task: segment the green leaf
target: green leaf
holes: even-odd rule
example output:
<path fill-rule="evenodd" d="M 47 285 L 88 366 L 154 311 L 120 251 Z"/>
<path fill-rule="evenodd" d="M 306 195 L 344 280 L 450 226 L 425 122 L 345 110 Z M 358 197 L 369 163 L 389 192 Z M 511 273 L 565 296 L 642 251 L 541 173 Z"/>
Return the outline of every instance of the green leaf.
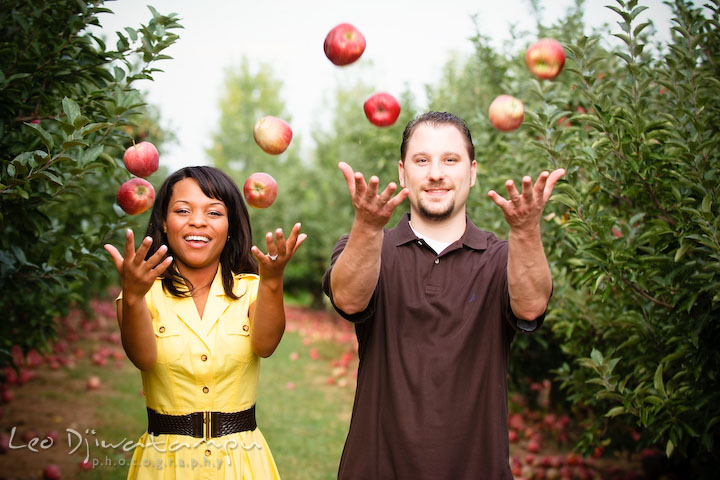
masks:
<path fill-rule="evenodd" d="M 52 150 L 54 145 L 54 141 L 50 133 L 45 130 L 38 124 L 31 123 L 25 122 L 25 126 L 26 125 L 33 129 L 34 133 L 38 136 L 46 147 L 47 147 L 48 151 Z"/>
<path fill-rule="evenodd" d="M 691 246 L 690 242 L 683 242 L 681 246 L 676 252 L 674 259 L 675 263 L 679 262 L 691 247 Z"/>
<path fill-rule="evenodd" d="M 39 175 L 42 175 L 48 178 L 55 183 L 60 186 L 62 186 L 63 182 L 61 178 L 51 172 L 50 172 L 46 170 L 43 170 L 38 172 Z"/>
<path fill-rule="evenodd" d="M 79 129 L 83 127 L 89 123 L 89 119 L 85 116 L 83 115 L 79 115 L 73 122 L 74 128 Z"/>
<path fill-rule="evenodd" d="M 77 103 L 73 100 L 65 96 L 62 101 L 63 110 L 71 124 L 75 124 L 75 120 L 80 116 L 80 109 Z"/>
<path fill-rule="evenodd" d="M 627 413 L 625 407 L 621 406 L 616 406 L 608 411 L 604 416 L 607 417 L 613 417 Z"/>
<path fill-rule="evenodd" d="M 712 213 L 711 207 L 712 205 L 712 197 L 708 194 L 703 198 L 701 210 L 706 213 Z"/>
<path fill-rule="evenodd" d="M 602 353 L 598 350 L 594 348 L 593 348 L 591 352 L 591 357 L 593 361 L 594 361 L 596 365 L 602 365 L 604 361 L 604 359 Z"/>
<path fill-rule="evenodd" d="M 81 164 L 86 165 L 96 160 L 103 151 L 104 147 L 101 143 L 90 148 L 83 152 L 82 157 Z"/>
<path fill-rule="evenodd" d="M 668 458 L 671 456 L 674 451 L 675 446 L 672 440 L 668 440 L 666 447 L 666 454 Z"/>
<path fill-rule="evenodd" d="M 552 195 L 550 199 L 551 202 L 558 202 L 572 209 L 577 209 L 578 206 L 576 201 L 565 194 L 558 193 Z"/>
<path fill-rule="evenodd" d="M 114 71 L 115 81 L 117 82 L 121 82 L 125 77 L 125 71 L 121 68 L 116 66 L 115 68 L 114 66 Z"/>
<path fill-rule="evenodd" d="M 87 135 L 96 131 L 104 128 L 108 128 L 112 126 L 112 124 L 107 122 L 101 122 L 99 123 L 91 123 L 85 126 L 80 130 L 79 135 L 83 136 Z"/>
<path fill-rule="evenodd" d="M 66 150 L 71 148 L 75 146 L 87 146 L 87 144 L 88 143 L 77 140 L 69 140 L 71 141 L 67 141 L 62 144 L 62 148 Z"/>
<path fill-rule="evenodd" d="M 659 363 L 655 373 L 653 383 L 656 391 L 664 397 L 667 398 L 667 393 L 666 393 L 663 381 L 663 364 Z"/>

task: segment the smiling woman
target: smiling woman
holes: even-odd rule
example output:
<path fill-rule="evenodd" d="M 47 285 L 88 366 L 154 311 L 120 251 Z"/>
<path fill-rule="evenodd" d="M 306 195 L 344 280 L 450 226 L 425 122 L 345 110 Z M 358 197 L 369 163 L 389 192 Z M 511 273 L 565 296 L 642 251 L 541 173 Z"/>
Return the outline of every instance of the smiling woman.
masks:
<path fill-rule="evenodd" d="M 159 190 L 145 238 L 136 252 L 132 230 L 127 232 L 124 256 L 112 245 L 106 246 L 121 277 L 122 292 L 117 301 L 117 312 L 123 346 L 129 358 L 141 371 L 148 415 L 148 428 L 139 441 L 132 460 L 128 478 L 161 478 L 187 475 L 185 469 L 202 470 L 210 478 L 273 479 L 279 476 L 273 457 L 255 419 L 255 406 L 259 373 L 259 358 L 271 355 L 280 341 L 285 327 L 282 281 L 285 267 L 305 238 L 297 223 L 286 240 L 281 229 L 266 235 L 267 255 L 252 245 L 248 212 L 237 185 L 223 172 L 213 167 L 186 167 L 169 176 Z"/>

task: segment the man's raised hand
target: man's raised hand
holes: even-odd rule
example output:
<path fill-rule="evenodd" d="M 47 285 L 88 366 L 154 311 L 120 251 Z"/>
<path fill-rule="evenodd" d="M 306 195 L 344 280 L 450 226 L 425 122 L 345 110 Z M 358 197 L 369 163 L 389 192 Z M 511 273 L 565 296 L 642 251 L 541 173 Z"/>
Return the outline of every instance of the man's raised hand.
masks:
<path fill-rule="evenodd" d="M 380 228 L 384 227 L 390 219 L 394 211 L 408 196 L 408 190 L 404 188 L 393 197 L 397 189 L 397 184 L 393 182 L 389 183 L 385 190 L 378 194 L 379 180 L 377 176 L 371 176 L 366 184 L 363 174 L 359 172 L 354 172 L 351 166 L 344 162 L 339 162 L 338 166 L 344 175 L 356 214 L 356 220 L 373 227 Z"/>
<path fill-rule="evenodd" d="M 537 229 L 544 209 L 556 183 L 565 173 L 565 169 L 559 168 L 550 173 L 546 171 L 542 172 L 533 187 L 531 176 L 524 176 L 522 182 L 522 192 L 518 192 L 513 180 L 507 180 L 506 184 L 509 200 L 507 200 L 493 190 L 489 191 L 488 195 L 501 209 L 507 222 L 513 231 L 523 231 Z"/>

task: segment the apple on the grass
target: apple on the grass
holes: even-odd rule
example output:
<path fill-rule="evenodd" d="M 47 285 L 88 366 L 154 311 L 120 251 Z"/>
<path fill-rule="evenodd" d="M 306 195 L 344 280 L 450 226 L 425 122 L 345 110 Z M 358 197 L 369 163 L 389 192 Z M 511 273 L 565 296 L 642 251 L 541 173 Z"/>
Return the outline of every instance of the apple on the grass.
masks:
<path fill-rule="evenodd" d="M 55 464 L 47 464 L 43 471 L 43 480 L 59 480 L 61 477 L 61 472 L 59 467 Z"/>
<path fill-rule="evenodd" d="M 393 125 L 399 117 L 401 107 L 398 101 L 391 95 L 385 92 L 381 92 L 372 95 L 364 103 L 364 111 L 367 118 L 374 125 L 380 127 L 385 127 Z"/>
<path fill-rule="evenodd" d="M 253 130 L 254 139 L 260 148 L 268 154 L 277 155 L 283 153 L 289 145 L 293 136 L 291 127 L 286 121 L 280 118 L 272 116 L 266 116 L 259 119 L 255 124 Z"/>
<path fill-rule="evenodd" d="M 252 207 L 260 209 L 269 207 L 274 201 L 277 195 L 278 187 L 274 178 L 269 174 L 262 172 L 257 172 L 250 175 L 245 181 L 243 189 L 244 196 L 248 204 Z"/>
<path fill-rule="evenodd" d="M 515 130 L 522 124 L 524 117 L 524 106 L 522 101 L 512 96 L 503 94 L 494 99 L 489 108 L 489 119 L 492 125 L 497 129 L 504 132 Z"/>
<path fill-rule="evenodd" d="M 564 66 L 566 57 L 564 49 L 558 41 L 551 38 L 543 38 L 530 45 L 526 51 L 525 60 L 530 72 L 538 78 L 543 79 L 554 79 L 560 74 Z"/>
<path fill-rule="evenodd" d="M 125 152 L 123 158 L 124 163 L 128 171 L 138 177 L 146 177 L 157 171 L 159 164 L 159 155 L 155 146 L 151 142 L 144 141 L 130 146 Z"/>
<path fill-rule="evenodd" d="M 365 50 L 366 44 L 365 38 L 359 30 L 349 23 L 341 23 L 332 29 L 327 35 L 324 42 L 324 50 L 327 57 L 332 63 L 338 66 L 343 66 L 348 65 L 358 60 Z"/>
<path fill-rule="evenodd" d="M 155 199 L 155 192 L 153 186 L 149 182 L 142 178 L 135 177 L 127 181 L 120 186 L 116 195 L 116 202 L 125 212 L 131 215 L 136 215 L 144 212 L 150 208 L 153 204 Z"/>
<path fill-rule="evenodd" d="M 99 389 L 101 385 L 101 381 L 99 377 L 93 375 L 88 378 L 86 386 L 88 390 L 95 390 Z"/>

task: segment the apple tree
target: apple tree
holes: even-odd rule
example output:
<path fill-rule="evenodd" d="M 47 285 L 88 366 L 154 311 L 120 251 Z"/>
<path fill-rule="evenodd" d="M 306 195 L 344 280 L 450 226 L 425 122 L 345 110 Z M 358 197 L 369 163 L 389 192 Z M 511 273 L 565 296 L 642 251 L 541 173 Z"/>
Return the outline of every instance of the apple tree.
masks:
<path fill-rule="evenodd" d="M 557 369 L 571 397 L 594 414 L 585 438 L 588 443 L 598 442 L 622 423 L 641 432 L 640 445 L 661 445 L 668 457 L 694 459 L 691 467 L 701 469 L 719 461 L 720 415 L 714 406 L 720 401 L 720 353 L 716 347 L 720 334 L 720 201 L 718 187 L 720 156 L 720 96 L 719 1 L 700 8 L 679 0 L 673 2 L 672 39 L 665 45 L 652 45 L 643 33 L 649 23 L 637 20 L 644 7 L 636 1 L 619 2 L 611 7 L 618 15 L 618 45 L 613 51 L 618 67 L 609 72 L 597 68 L 605 61 L 595 46 L 601 39 L 595 36 L 577 38 L 566 45 L 575 67 L 569 71 L 578 98 L 588 111 L 572 115 L 577 127 L 565 137 L 572 154 L 567 183 L 560 186 L 555 201 L 568 208 L 559 220 L 565 233 L 557 266 L 565 270 L 567 283 L 577 289 L 562 302 L 553 327 L 573 361 Z M 547 142 L 548 153 L 554 157 L 564 148 L 560 143 Z M 549 117 L 538 114 L 537 123 L 543 125 Z"/>
<path fill-rule="evenodd" d="M 0 310 L 4 318 L 0 328 L 0 365 L 10 362 L 9 348 L 16 344 L 26 351 L 32 348 L 42 350 L 54 336 L 55 318 L 66 313 L 71 304 L 87 305 L 91 297 L 103 291 L 111 279 L 112 267 L 102 247 L 121 228 L 134 225 L 135 221 L 113 207 L 115 190 L 129 175 L 122 163 L 122 152 L 135 139 L 145 135 L 157 142 L 167 137 L 155 121 L 156 114 L 145 108 L 143 98 L 134 82 L 153 78 L 156 62 L 168 57 L 162 52 L 179 38 L 172 31 L 180 27 L 174 14 L 162 15 L 149 6 L 152 16 L 148 23 L 119 32 L 113 47 L 97 34 L 101 16 L 113 13 L 99 1 L 58 0 L 51 2 L 29 2 L 22 0 L 5 0 L 0 9 Z"/>

